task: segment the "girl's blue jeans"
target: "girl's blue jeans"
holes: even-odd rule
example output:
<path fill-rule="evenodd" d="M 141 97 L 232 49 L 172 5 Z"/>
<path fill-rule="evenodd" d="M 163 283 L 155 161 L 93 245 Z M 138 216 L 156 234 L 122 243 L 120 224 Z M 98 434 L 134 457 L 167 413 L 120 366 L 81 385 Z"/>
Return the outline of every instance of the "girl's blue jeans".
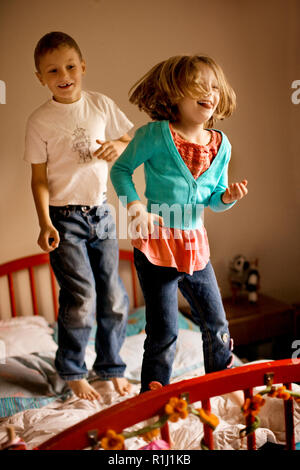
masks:
<path fill-rule="evenodd" d="M 50 253 L 51 264 L 60 287 L 58 325 L 58 347 L 55 362 L 58 373 L 65 380 L 76 380 L 84 378 L 88 375 L 85 359 L 85 351 L 96 315 L 97 325 L 95 346 L 96 352 L 96 357 L 93 368 L 97 375 L 106 380 L 124 375 L 125 365 L 120 356 L 119 352 L 125 338 L 129 303 L 127 294 L 118 273 L 119 252 L 114 221 L 107 205 L 90 207 L 84 206 L 68 206 L 58 207 L 50 206 L 50 217 L 60 236 L 59 247 Z"/>
<path fill-rule="evenodd" d="M 171 376 L 173 360 L 175 355 L 178 332 L 178 288 L 189 303 L 193 320 L 199 325 L 202 335 L 205 371 L 207 373 L 228 368 L 232 358 L 230 337 L 225 313 L 220 293 L 213 268 L 210 261 L 203 270 L 194 272 L 192 276 L 178 271 L 174 268 L 163 267 L 152 264 L 142 252 L 135 248 L 134 253 L 135 263 L 146 306 L 146 338 L 144 346 L 144 352 L 141 379 L 141 393 L 149 390 L 150 381 L 157 381 L 164 385 L 168 384 Z"/>

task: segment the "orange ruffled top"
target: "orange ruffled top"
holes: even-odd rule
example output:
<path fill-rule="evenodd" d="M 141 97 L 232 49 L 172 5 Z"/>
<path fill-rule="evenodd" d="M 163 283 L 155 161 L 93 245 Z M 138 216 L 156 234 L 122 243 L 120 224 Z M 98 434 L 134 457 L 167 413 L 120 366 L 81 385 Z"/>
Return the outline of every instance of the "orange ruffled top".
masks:
<path fill-rule="evenodd" d="M 206 230 L 203 224 L 201 228 L 192 230 L 183 230 L 166 227 L 156 226 L 155 231 L 146 239 L 136 239 L 131 242 L 134 247 L 142 251 L 150 262 L 156 265 L 175 268 L 180 272 L 185 272 L 191 275 L 195 271 L 204 269 L 208 262 L 210 257 L 209 245 Z M 205 146 L 189 142 L 180 137 L 172 128 L 170 124 L 170 129 L 174 142 L 179 153 L 195 179 L 196 179 L 209 168 L 212 161 L 217 154 L 222 138 L 221 134 L 217 131 L 211 130 L 211 141 Z"/>

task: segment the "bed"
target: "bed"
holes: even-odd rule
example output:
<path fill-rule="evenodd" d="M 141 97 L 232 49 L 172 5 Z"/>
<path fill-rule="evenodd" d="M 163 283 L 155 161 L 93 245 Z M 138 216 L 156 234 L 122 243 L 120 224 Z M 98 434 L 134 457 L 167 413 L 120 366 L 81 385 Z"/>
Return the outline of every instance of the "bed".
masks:
<path fill-rule="evenodd" d="M 159 449 L 193 450 L 212 449 L 232 450 L 276 448 L 297 449 L 300 441 L 300 359 L 296 358 L 277 361 L 268 360 L 245 364 L 234 355 L 234 369 L 204 375 L 204 368 L 201 335 L 197 326 L 179 312 L 179 334 L 171 384 L 162 388 L 158 383 L 152 383 L 152 390 L 139 396 L 139 380 L 143 350 L 145 318 L 144 306 L 140 305 L 132 252 L 120 249 L 120 271 L 130 295 L 132 307 L 128 322 L 127 334 L 121 354 L 127 365 L 126 375 L 132 384 L 130 395 L 125 397 L 119 396 L 110 382 L 101 382 L 90 372 L 89 379 L 102 396 L 100 401 L 89 402 L 75 397 L 56 373 L 54 366 L 57 330 L 56 323 L 58 308 L 57 298 L 58 288 L 46 254 L 37 254 L 0 265 L 0 404 L 0 447 L 7 448 L 8 430 L 13 430 L 16 436 L 15 442 L 22 442 L 25 449 L 48 450 L 98 449 L 118 450 Z M 87 350 L 86 363 L 91 370 L 95 356 L 94 345 L 95 329 L 93 329 Z M 29 280 L 29 289 L 23 286 Z"/>

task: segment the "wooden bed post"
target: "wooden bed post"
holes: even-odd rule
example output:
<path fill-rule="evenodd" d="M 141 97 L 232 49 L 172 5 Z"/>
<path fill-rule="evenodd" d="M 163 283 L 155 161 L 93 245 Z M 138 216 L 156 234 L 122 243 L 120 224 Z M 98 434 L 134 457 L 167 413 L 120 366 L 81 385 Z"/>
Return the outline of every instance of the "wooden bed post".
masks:
<path fill-rule="evenodd" d="M 210 450 L 214 450 L 214 446 L 213 431 L 211 427 L 207 424 L 203 424 L 204 434 L 204 445 Z M 202 399 L 202 407 L 204 411 L 208 414 L 210 414 L 211 410 L 210 398 L 206 399 Z"/>
<path fill-rule="evenodd" d="M 295 443 L 294 426 L 293 411 L 294 413 L 293 399 L 291 396 L 289 399 L 284 401 L 285 422 L 286 442 L 286 450 L 296 450 Z M 285 384 L 287 390 L 292 390 L 292 386 L 291 383 L 285 383 L 284 386 Z"/>
<path fill-rule="evenodd" d="M 250 450 L 256 450 L 256 439 L 255 432 L 253 432 L 247 436 L 247 449 Z M 244 395 L 246 401 L 247 398 L 252 399 L 253 397 L 253 388 L 249 388 L 249 389 L 244 390 Z M 254 423 L 255 419 L 255 417 L 251 415 L 248 415 L 246 418 L 246 425 L 247 427 L 250 426 Z"/>

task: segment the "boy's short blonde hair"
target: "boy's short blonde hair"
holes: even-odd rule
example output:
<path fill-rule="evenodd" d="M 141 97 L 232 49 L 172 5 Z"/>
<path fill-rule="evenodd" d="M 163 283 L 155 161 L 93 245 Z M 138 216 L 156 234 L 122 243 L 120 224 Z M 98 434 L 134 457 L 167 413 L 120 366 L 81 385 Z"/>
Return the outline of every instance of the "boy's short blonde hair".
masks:
<path fill-rule="evenodd" d="M 176 121 L 178 114 L 177 102 L 184 97 L 188 97 L 199 100 L 207 91 L 204 84 L 197 80 L 200 65 L 204 64 L 212 69 L 216 77 L 220 93 L 220 100 L 215 112 L 211 119 L 206 123 L 206 127 L 212 128 L 216 119 L 223 119 L 230 116 L 233 112 L 236 106 L 236 99 L 235 92 L 229 84 L 222 69 L 214 60 L 207 56 L 193 55 L 183 55 L 179 56 L 174 56 L 156 65 L 135 84 L 129 91 L 129 99 L 131 103 L 138 105 L 139 109 L 143 110 L 154 120 L 163 120 Z"/>
<path fill-rule="evenodd" d="M 81 61 L 83 60 L 81 51 L 78 45 L 74 39 L 66 33 L 60 32 L 50 32 L 43 36 L 38 42 L 35 49 L 34 54 L 34 58 L 36 69 L 39 73 L 39 67 L 40 59 L 47 53 L 59 48 L 59 47 L 66 46 L 75 49 Z"/>

